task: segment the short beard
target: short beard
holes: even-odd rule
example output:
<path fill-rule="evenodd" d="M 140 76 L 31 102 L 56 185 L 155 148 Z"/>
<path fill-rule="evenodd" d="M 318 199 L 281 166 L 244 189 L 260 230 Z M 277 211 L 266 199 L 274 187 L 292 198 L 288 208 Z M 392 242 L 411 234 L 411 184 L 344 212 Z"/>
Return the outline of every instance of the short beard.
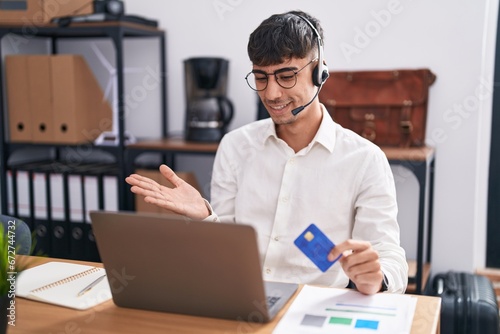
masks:
<path fill-rule="evenodd" d="M 296 121 L 296 116 L 291 115 L 293 116 L 290 117 L 285 119 L 286 118 L 282 118 L 277 120 L 275 119 L 271 116 L 272 121 L 274 122 L 275 126 L 283 125 L 287 125 L 292 124 Z"/>

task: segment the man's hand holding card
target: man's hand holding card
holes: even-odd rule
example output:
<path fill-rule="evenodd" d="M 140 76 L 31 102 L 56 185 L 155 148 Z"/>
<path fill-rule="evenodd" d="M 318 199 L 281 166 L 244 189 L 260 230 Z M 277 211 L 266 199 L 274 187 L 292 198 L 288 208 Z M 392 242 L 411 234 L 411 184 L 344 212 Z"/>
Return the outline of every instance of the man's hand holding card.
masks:
<path fill-rule="evenodd" d="M 293 243 L 323 272 L 329 269 L 340 257 L 340 255 L 332 261 L 328 260 L 328 255 L 335 245 L 315 224 L 310 224 Z"/>

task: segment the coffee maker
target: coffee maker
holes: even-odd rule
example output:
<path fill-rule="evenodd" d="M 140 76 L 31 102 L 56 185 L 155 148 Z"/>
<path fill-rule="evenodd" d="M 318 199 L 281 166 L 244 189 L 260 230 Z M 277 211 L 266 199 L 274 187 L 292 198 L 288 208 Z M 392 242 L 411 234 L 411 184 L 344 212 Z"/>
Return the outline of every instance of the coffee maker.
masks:
<path fill-rule="evenodd" d="M 190 141 L 207 142 L 215 142 L 219 141 L 227 131 L 228 125 L 232 119 L 234 111 L 233 104 L 226 96 L 227 92 L 228 72 L 228 61 L 221 58 L 200 57 L 198 58 L 189 58 L 184 61 L 185 77 L 186 107 L 185 138 Z"/>

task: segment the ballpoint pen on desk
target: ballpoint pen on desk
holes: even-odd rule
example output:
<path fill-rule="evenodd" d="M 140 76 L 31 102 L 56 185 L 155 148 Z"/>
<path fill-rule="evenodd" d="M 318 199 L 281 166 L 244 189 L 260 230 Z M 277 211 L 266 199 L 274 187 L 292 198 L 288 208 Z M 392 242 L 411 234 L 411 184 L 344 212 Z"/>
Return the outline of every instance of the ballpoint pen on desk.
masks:
<path fill-rule="evenodd" d="M 101 281 L 106 277 L 106 275 L 102 275 L 87 286 L 79 292 L 77 296 L 79 297 L 81 296 L 90 290 L 94 287 Z"/>

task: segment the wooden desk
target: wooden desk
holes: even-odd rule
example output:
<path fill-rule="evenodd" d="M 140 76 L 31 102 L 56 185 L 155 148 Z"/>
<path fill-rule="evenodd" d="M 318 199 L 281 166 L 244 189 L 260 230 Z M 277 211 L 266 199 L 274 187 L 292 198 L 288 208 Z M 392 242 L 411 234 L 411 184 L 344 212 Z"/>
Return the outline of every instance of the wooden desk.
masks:
<path fill-rule="evenodd" d="M 8 326 L 8 333 L 111 333 L 202 333 L 271 333 L 292 302 L 289 302 L 272 322 L 265 324 L 259 324 L 167 313 L 122 308 L 115 306 L 112 300 L 106 302 L 86 311 L 78 311 L 16 297 L 16 327 Z M 411 333 L 415 334 L 439 333 L 439 323 L 441 302 L 440 298 L 424 296 L 415 296 L 418 300 Z M 101 266 L 102 264 L 46 258 L 36 258 L 33 266 L 50 261 L 63 261 Z"/>

